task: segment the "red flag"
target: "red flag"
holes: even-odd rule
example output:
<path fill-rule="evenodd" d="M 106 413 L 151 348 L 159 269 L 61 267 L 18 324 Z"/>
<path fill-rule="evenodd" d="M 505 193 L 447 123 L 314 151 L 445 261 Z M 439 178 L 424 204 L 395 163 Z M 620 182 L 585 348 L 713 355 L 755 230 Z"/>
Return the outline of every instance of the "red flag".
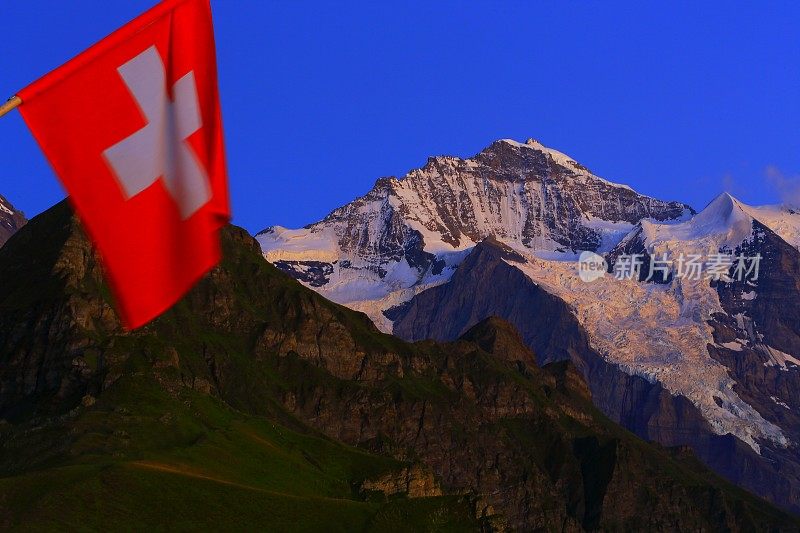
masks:
<path fill-rule="evenodd" d="M 123 323 L 131 330 L 148 322 L 169 308 L 221 259 L 218 231 L 230 218 L 211 13 L 209 0 L 166 0 L 19 93 L 24 103 L 19 110 L 69 194 L 71 202 L 101 256 Z"/>

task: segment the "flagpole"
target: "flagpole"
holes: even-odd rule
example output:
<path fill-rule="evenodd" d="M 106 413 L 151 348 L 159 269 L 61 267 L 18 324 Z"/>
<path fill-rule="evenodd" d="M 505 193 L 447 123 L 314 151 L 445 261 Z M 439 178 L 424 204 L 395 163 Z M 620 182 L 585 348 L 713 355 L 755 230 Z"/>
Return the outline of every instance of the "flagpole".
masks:
<path fill-rule="evenodd" d="M 1 117 L 16 108 L 22 104 L 22 99 L 15 95 L 11 97 L 8 101 L 0 106 L 0 117 Z"/>

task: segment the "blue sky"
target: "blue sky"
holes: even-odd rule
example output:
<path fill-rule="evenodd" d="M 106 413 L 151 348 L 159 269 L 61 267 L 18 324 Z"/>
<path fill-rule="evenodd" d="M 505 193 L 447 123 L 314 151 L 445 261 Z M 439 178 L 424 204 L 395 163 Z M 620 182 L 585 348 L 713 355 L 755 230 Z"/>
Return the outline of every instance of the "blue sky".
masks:
<path fill-rule="evenodd" d="M 294 228 L 317 220 L 332 209 L 366 192 L 379 176 L 402 175 L 435 154 L 471 156 L 497 138 L 536 139 L 570 155 L 600 175 L 656 197 L 682 200 L 700 208 L 725 188 L 749 203 L 775 203 L 780 195 L 794 192 L 800 170 L 800 41 L 796 29 L 800 8 L 797 3 L 582 2 L 301 2 L 213 0 L 234 220 L 253 232 L 276 223 Z M 154 0 L 30 0 L 4 3 L 0 31 L 0 93 L 11 94 L 153 5 Z M 17 113 L 0 119 L 0 191 L 30 216 L 38 214 L 65 195 Z"/>

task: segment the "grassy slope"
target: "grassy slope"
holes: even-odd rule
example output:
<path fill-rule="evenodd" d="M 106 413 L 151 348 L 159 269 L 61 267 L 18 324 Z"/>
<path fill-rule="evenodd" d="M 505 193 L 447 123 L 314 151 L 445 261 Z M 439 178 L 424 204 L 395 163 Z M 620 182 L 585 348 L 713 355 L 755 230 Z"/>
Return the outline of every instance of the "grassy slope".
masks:
<path fill-rule="evenodd" d="M 101 376 L 110 373 L 122 376 L 100 392 L 94 405 L 82 406 L 75 397 L 55 402 L 47 395 L 31 400 L 10 424 L 0 419 L 0 529 L 36 530 L 194 530 L 198 529 L 251 530 L 261 525 L 273 531 L 344 531 L 397 528 L 427 530 L 434 524 L 449 524 L 441 529 L 476 529 L 468 500 L 454 497 L 409 499 L 368 497 L 357 491 L 361 481 L 403 468 L 406 464 L 334 442 L 287 414 L 269 393 L 284 387 L 278 375 L 252 359 L 253 338 L 211 328 L 198 317 L 191 296 L 150 326 L 131 335 L 99 323 L 76 334 L 89 340 L 80 358 Z M 96 266 L 65 202 L 44 213 L 0 251 L 0 276 L 14 282 L 0 285 L 0 314 L 9 324 L 29 322 L 51 310 L 112 301 L 107 288 L 96 275 Z M 291 303 L 308 291 L 284 275 L 268 276 L 267 287 L 247 286 L 246 281 L 262 269 L 277 273 L 256 254 L 246 253 L 225 232 L 225 271 L 246 282 L 228 284 L 240 312 L 268 321 L 281 321 L 281 302 L 253 297 L 252 290 L 270 290 Z M 207 349 L 224 353 L 237 385 L 226 392 L 226 402 L 183 385 L 186 379 L 213 380 L 201 351 Z M 369 325 L 333 303 L 324 302 L 368 340 L 371 335 Z M 47 341 L 44 351 L 66 351 L 74 333 Z M 23 350 L 36 346 L 39 330 L 30 327 L 16 342 Z M 178 368 L 166 364 L 174 352 L 180 360 Z M 199 291 L 216 287 L 206 279 Z M 396 342 L 382 337 L 374 342 Z"/>
<path fill-rule="evenodd" d="M 353 531 L 394 524 L 419 529 L 438 522 L 457 529 L 474 529 L 467 500 L 451 497 L 369 501 L 356 491 L 358 481 L 400 468 L 403 463 L 350 448 L 315 434 L 296 432 L 262 418 L 245 415 L 205 395 L 184 391 L 172 398 L 143 375 L 125 378 L 113 386 L 90 410 L 81 408 L 54 426 L 5 428 L 0 437 L 21 439 L 27 447 L 69 433 L 74 436 L 65 453 L 32 470 L 0 479 L 0 525 L 3 529 L 66 530 L 134 529 L 181 530 L 208 528 L 245 531 L 261 524 L 274 531 Z"/>

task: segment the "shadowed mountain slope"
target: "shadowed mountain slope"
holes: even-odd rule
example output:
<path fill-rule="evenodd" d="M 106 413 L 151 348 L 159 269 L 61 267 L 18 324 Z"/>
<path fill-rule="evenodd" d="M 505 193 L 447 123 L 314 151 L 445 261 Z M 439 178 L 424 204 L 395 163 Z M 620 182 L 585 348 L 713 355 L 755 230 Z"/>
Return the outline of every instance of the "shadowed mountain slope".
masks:
<path fill-rule="evenodd" d="M 797 509 L 799 469 L 795 447 L 783 448 L 763 443 L 760 455 L 734 435 L 717 435 L 697 407 L 684 396 L 671 393 L 658 382 L 634 375 L 605 358 L 590 345 L 588 334 L 569 305 L 537 284 L 519 268 L 527 265 L 526 260 L 500 242 L 488 239 L 475 247 L 448 283 L 423 291 L 407 303 L 389 311 L 387 315 L 394 321 L 394 334 L 411 341 L 433 339 L 443 342 L 457 338 L 486 316 L 503 317 L 518 329 L 525 344 L 537 354 L 540 364 L 564 360 L 573 362 L 587 380 L 594 404 L 608 416 L 644 439 L 670 446 L 689 446 L 708 465 L 729 479 L 790 509 Z M 759 320 L 772 319 L 774 335 L 789 345 L 796 337 L 786 332 L 794 319 L 794 311 L 780 312 L 787 296 L 797 291 L 789 273 L 796 263 L 788 258 L 798 255 L 792 248 L 773 244 L 772 255 L 782 252 L 784 256 L 768 263 L 762 281 L 763 298 L 750 301 L 741 299 L 741 293 L 753 288 L 720 284 L 719 291 L 725 294 L 729 315 L 718 313 L 712 324 L 721 343 L 747 337 L 746 327 L 737 328 L 734 317 L 744 305 L 755 309 L 749 314 Z M 777 405 L 770 395 L 782 394 L 791 401 L 796 396 L 791 385 L 797 376 L 776 364 L 770 366 L 763 364 L 767 356 L 748 349 L 734 350 L 711 346 L 712 354 L 742 376 L 736 390 L 758 398 L 757 405 L 765 414 L 797 434 L 792 409 Z M 774 278 L 780 290 L 768 299 L 768 280 Z"/>

